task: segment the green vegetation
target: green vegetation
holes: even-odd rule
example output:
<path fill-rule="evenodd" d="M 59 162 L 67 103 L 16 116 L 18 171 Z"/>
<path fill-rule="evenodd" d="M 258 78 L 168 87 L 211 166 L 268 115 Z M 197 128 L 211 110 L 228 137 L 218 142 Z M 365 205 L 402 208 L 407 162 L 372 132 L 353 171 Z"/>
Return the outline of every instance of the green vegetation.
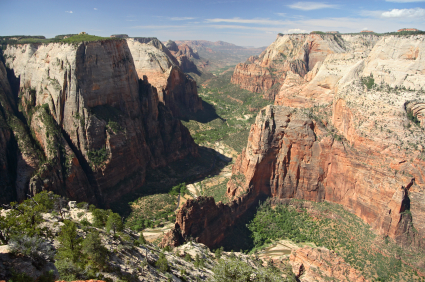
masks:
<path fill-rule="evenodd" d="M 117 231 L 123 231 L 123 223 L 121 218 L 119 214 L 115 213 L 110 213 L 107 219 L 106 224 L 106 230 L 108 234 L 112 229 L 114 236 L 115 236 Z"/>
<path fill-rule="evenodd" d="M 59 35 L 52 38 L 46 38 L 43 36 L 24 36 L 20 35 L 14 36 L 0 36 L 0 46 L 2 50 L 5 50 L 8 44 L 38 44 L 59 43 L 64 43 L 73 44 L 83 42 L 97 41 L 104 40 L 119 40 L 119 38 L 106 37 L 102 37 L 93 35 L 83 34 L 80 35 L 76 34 L 69 34 L 65 35 Z M 69 37 L 64 39 L 65 36 L 71 36 Z"/>
<path fill-rule="evenodd" d="M 0 236 L 1 244 L 9 244 L 11 252 L 18 257 L 26 257 L 38 268 L 43 266 L 49 261 L 53 261 L 62 280 L 68 280 L 102 278 L 99 272 L 114 272 L 115 270 L 109 263 L 110 254 L 102 241 L 110 237 L 110 231 L 117 231 L 112 240 L 119 243 L 115 252 L 133 245 L 139 246 L 147 243 L 142 236 L 138 236 L 133 233 L 124 234 L 121 217 L 109 210 L 98 209 L 93 206 L 90 207 L 96 228 L 71 219 L 67 210 L 67 201 L 59 196 L 44 191 L 19 204 L 15 203 L 10 204 L 7 211 L 0 213 Z M 13 272 L 10 281 L 34 281 L 24 273 Z M 46 271 L 37 281 L 46 282 L 54 281 L 54 274 Z M 59 233 L 51 232 L 52 227 L 59 225 L 59 222 L 63 222 Z M 52 244 L 53 240 L 60 242 L 56 251 Z M 76 206 L 87 207 L 87 203 L 80 203 Z M 47 212 L 50 220 L 43 219 Z"/>
<path fill-rule="evenodd" d="M 188 117 L 188 121 L 183 121 L 184 125 L 189 129 L 196 143 L 204 145 L 209 144 L 213 144 L 217 141 L 221 141 L 232 148 L 239 152 L 246 146 L 247 136 L 251 125 L 255 120 L 257 111 L 271 102 L 263 99 L 262 95 L 241 89 L 236 85 L 230 83 L 233 66 L 218 70 L 222 73 L 205 83 L 203 87 L 199 87 L 198 91 L 204 102 L 204 111 L 194 116 Z"/>
<path fill-rule="evenodd" d="M 423 255 L 412 250 L 402 249 L 388 239 L 379 241 L 377 236 L 366 223 L 356 216 L 345 210 L 342 206 L 325 202 L 321 203 L 309 203 L 309 209 L 304 209 L 303 201 L 293 200 L 289 206 L 283 205 L 272 206 L 269 200 L 260 205 L 254 217 L 248 225 L 255 247 L 250 251 L 255 252 L 276 240 L 289 239 L 295 242 L 311 242 L 318 246 L 323 246 L 334 251 L 352 266 L 360 271 L 367 277 L 375 279 L 384 279 L 384 281 L 413 281 L 417 276 L 408 264 L 417 265 L 415 261 L 423 261 Z"/>
<path fill-rule="evenodd" d="M 213 268 L 213 277 L 208 281 L 213 282 L 224 282 L 247 281 L 259 281 L 263 282 L 282 281 L 297 281 L 290 276 L 285 279 L 281 277 L 281 273 L 275 269 L 271 268 L 266 268 L 258 265 L 257 269 L 250 266 L 245 262 L 236 258 L 225 260 L 220 259 L 219 264 Z"/>
<path fill-rule="evenodd" d="M 375 82 L 372 74 L 371 73 L 369 77 L 365 77 L 361 80 L 364 86 L 365 85 L 369 91 L 371 89 L 375 86 Z"/>
<path fill-rule="evenodd" d="M 162 251 L 159 255 L 159 257 L 155 264 L 155 265 L 161 272 L 165 272 L 169 271 L 169 267 L 168 262 L 166 258 L 164 253 Z"/>
<path fill-rule="evenodd" d="M 247 227 L 252 231 L 252 235 L 254 243 L 257 248 L 269 243 L 273 240 L 284 238 L 292 240 L 295 242 L 302 242 L 311 241 L 316 238 L 314 231 L 317 230 L 317 223 L 310 218 L 307 213 L 299 213 L 294 208 L 290 208 L 280 205 L 272 208 L 268 201 L 260 205 L 260 206 L 255 217 Z"/>
<path fill-rule="evenodd" d="M 415 125 L 420 126 L 420 122 L 417 117 L 417 115 L 416 117 L 413 113 L 413 111 L 409 110 L 407 112 L 407 118 L 415 124 Z"/>
<path fill-rule="evenodd" d="M 108 159 L 109 155 L 109 151 L 105 148 L 103 148 L 96 150 L 88 151 L 88 157 L 94 167 L 98 167 L 102 165 Z"/>
<path fill-rule="evenodd" d="M 310 32 L 310 34 L 327 34 L 325 32 L 319 31 L 314 31 Z"/>
<path fill-rule="evenodd" d="M 68 43 L 73 43 L 88 42 L 92 41 L 109 40 L 116 40 L 115 38 L 107 37 L 103 37 L 92 35 L 84 34 L 80 34 L 82 35 L 75 35 L 62 40 L 59 42 Z"/>
<path fill-rule="evenodd" d="M 170 190 L 169 194 L 175 196 L 179 195 L 183 196 L 188 193 L 186 186 L 186 182 L 185 184 L 184 182 L 172 187 Z"/>
<path fill-rule="evenodd" d="M 127 218 L 125 223 L 126 227 L 130 228 L 136 231 L 142 230 L 148 227 L 153 228 L 153 227 L 162 226 L 168 222 L 173 222 L 175 219 L 174 210 L 176 209 L 177 199 L 177 195 L 165 194 L 157 194 L 143 197 L 132 203 L 132 211 L 131 215 Z M 178 185 L 174 187 L 180 187 Z"/>

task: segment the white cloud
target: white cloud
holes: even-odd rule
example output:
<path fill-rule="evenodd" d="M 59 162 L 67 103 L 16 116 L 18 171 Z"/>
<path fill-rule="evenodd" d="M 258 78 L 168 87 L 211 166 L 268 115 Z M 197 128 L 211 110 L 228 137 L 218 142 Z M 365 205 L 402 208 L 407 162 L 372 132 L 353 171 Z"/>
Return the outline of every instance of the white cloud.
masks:
<path fill-rule="evenodd" d="M 177 21 L 186 20 L 191 20 L 196 18 L 193 17 L 173 17 L 169 19 L 172 20 Z"/>
<path fill-rule="evenodd" d="M 64 12 L 72 14 L 74 12 L 72 11 L 66 11 Z"/>
<path fill-rule="evenodd" d="M 425 9 L 419 8 L 415 8 L 413 9 L 394 9 L 390 11 L 384 12 L 382 13 L 382 17 L 387 18 L 424 18 L 425 16 Z"/>
<path fill-rule="evenodd" d="M 425 0 L 386 0 L 386 2 L 402 3 L 408 3 L 421 2 L 425 2 Z"/>
<path fill-rule="evenodd" d="M 307 31 L 302 29 L 297 29 L 298 28 L 294 29 L 290 29 L 284 32 L 285 33 L 289 34 L 290 33 L 307 33 Z"/>
<path fill-rule="evenodd" d="M 296 3 L 289 5 L 287 5 L 289 8 L 307 11 L 312 10 L 328 8 L 338 8 L 338 5 L 335 5 L 318 2 L 296 2 Z"/>
<path fill-rule="evenodd" d="M 273 25 L 281 25 L 288 24 L 286 23 L 288 22 L 279 20 L 259 19 L 260 18 L 254 19 L 248 19 L 234 18 L 230 19 L 220 18 L 216 18 L 212 19 L 206 19 L 206 22 L 211 23 L 223 23 L 221 22 L 229 23 L 233 23 L 252 24 Z"/>
<path fill-rule="evenodd" d="M 94 8 L 94 10 L 99 10 L 96 8 Z"/>

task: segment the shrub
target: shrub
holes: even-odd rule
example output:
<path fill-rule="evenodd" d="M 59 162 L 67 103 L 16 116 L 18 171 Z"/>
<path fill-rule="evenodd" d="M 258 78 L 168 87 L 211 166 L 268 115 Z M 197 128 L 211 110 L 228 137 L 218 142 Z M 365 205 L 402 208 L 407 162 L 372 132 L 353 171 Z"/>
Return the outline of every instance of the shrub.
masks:
<path fill-rule="evenodd" d="M 50 261 L 53 259 L 55 253 L 54 249 L 47 241 L 42 238 L 35 235 L 31 237 L 26 235 L 19 235 L 12 238 L 9 242 L 9 246 L 12 253 L 18 253 L 26 256 L 30 258 L 35 261 L 45 260 Z"/>
<path fill-rule="evenodd" d="M 407 112 L 407 118 L 415 124 L 419 126 L 420 125 L 420 121 L 418 119 L 413 113 L 413 111 L 409 110 Z"/>
<path fill-rule="evenodd" d="M 258 269 L 254 269 L 246 263 L 237 259 L 225 260 L 227 261 L 221 260 L 213 269 L 213 275 L 210 280 L 212 282 L 223 282 L 246 281 L 263 281 L 267 282 L 280 281 L 293 281 L 288 278 L 282 278 L 279 272 L 274 269 L 271 269 L 260 267 Z"/>
<path fill-rule="evenodd" d="M 77 208 L 83 209 L 87 209 L 88 207 L 88 203 L 84 202 L 77 203 Z"/>
<path fill-rule="evenodd" d="M 375 84 L 374 81 L 373 75 L 371 73 L 369 77 L 362 78 L 362 82 L 367 88 L 369 90 L 373 88 Z"/>
<path fill-rule="evenodd" d="M 160 253 L 159 255 L 159 259 L 156 261 L 155 265 L 159 270 L 163 272 L 167 272 L 169 269 L 168 261 L 167 260 L 164 253 Z"/>
<path fill-rule="evenodd" d="M 184 260 L 188 262 L 191 262 L 192 260 L 191 256 L 189 255 L 191 254 L 186 253 L 184 257 Z"/>
<path fill-rule="evenodd" d="M 223 250 L 223 247 L 221 247 L 215 250 L 215 258 L 218 260 L 221 258 Z"/>
<path fill-rule="evenodd" d="M 42 274 L 37 280 L 37 282 L 54 282 L 55 280 L 55 275 L 53 270 L 49 270 L 51 271 L 47 271 Z"/>
<path fill-rule="evenodd" d="M 14 269 L 11 273 L 11 277 L 12 276 L 10 280 L 7 281 L 10 282 L 30 282 L 35 281 L 32 278 L 32 277 L 25 273 L 20 273 L 14 271 Z"/>

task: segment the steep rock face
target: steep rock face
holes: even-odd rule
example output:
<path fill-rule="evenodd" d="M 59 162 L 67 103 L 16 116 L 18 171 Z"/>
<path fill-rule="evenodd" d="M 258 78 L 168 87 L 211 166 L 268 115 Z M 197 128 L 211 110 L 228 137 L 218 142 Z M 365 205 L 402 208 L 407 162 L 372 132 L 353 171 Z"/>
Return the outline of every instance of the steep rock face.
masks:
<path fill-rule="evenodd" d="M 14 171 L 12 162 L 13 156 L 10 154 L 14 151 L 12 138 L 13 134 L 9 127 L 7 120 L 7 114 L 12 112 L 12 108 L 7 98 L 8 97 L 12 97 L 12 92 L 7 77 L 6 70 L 4 64 L 0 61 L 0 180 L 0 193 L 2 196 L 0 199 L 0 203 L 9 203 L 17 198 L 16 191 L 14 188 L 14 181 L 13 176 L 16 172 Z"/>
<path fill-rule="evenodd" d="M 350 145 L 348 141 L 340 141 L 328 136 L 328 129 L 319 122 L 312 120 L 285 107 L 269 106 L 260 112 L 251 130 L 247 147 L 238 158 L 233 168 L 233 175 L 243 174 L 246 180 L 242 183 L 231 180 L 228 184 L 228 195 L 235 196 L 242 194 L 244 190 L 253 189 L 258 194 L 264 194 L 278 198 L 295 198 L 316 201 L 329 201 L 342 204 L 369 224 L 380 233 L 395 238 L 405 231 L 400 223 L 405 209 L 410 209 L 413 216 L 413 224 L 422 239 L 425 231 L 422 216 L 424 208 L 422 203 L 424 184 L 422 173 L 425 168 L 425 161 L 416 158 L 414 163 L 406 163 L 394 169 L 395 156 L 386 150 L 386 146 L 374 143 L 364 138 Z"/>
<path fill-rule="evenodd" d="M 197 93 L 196 82 L 188 76 L 183 73 L 179 66 L 180 61 L 174 57 L 170 51 L 156 38 L 148 40 L 144 38 L 128 38 L 127 42 L 135 64 L 137 74 L 140 80 L 146 75 L 151 84 L 158 89 L 159 100 L 172 110 L 174 116 L 179 117 L 183 116 L 185 111 L 194 113 L 202 109 L 202 102 Z M 190 68 L 190 63 L 185 61 L 184 66 Z"/>
<path fill-rule="evenodd" d="M 252 196 L 250 190 L 246 195 L 241 197 L 229 204 L 224 204 L 220 202 L 216 204 L 213 197 L 205 197 L 201 196 L 196 199 L 188 199 L 176 215 L 176 220 L 175 227 L 166 234 L 162 240 L 161 246 L 178 246 L 190 238 L 192 238 L 197 242 L 205 244 L 211 248 L 219 246 L 220 242 L 225 238 L 228 228 L 233 226 L 236 220 L 242 216 L 247 209 L 253 205 L 256 199 Z"/>
<path fill-rule="evenodd" d="M 16 115 L 17 107 L 14 95 L 8 76 L 13 75 L 12 71 L 8 74 L 2 61 L 0 64 L 0 173 L 1 177 L 0 186 L 0 191 L 2 191 L 0 198 L 0 202 L 7 203 L 11 201 L 22 200 L 26 197 L 27 188 L 31 177 L 39 165 L 41 160 L 40 159 L 43 155 L 34 143 L 29 131 L 22 120 Z"/>
<path fill-rule="evenodd" d="M 332 251 L 325 248 L 318 248 L 304 247 L 292 251 L 290 258 L 290 263 L 295 274 L 299 281 L 305 282 L 314 281 L 329 281 L 329 279 L 340 281 L 344 281 L 361 282 L 368 281 L 362 276 L 360 272 L 353 268 L 340 257 Z"/>
<path fill-rule="evenodd" d="M 189 154 L 197 155 L 197 148 L 187 130 L 160 101 L 156 89 L 149 84 L 145 76 L 143 81 L 138 79 L 130 50 L 125 40 L 108 40 L 75 45 L 61 44 L 35 45 L 30 44 L 9 46 L 5 52 L 6 61 L 20 81 L 20 101 L 29 124 L 41 146 L 48 161 L 40 170 L 31 182 L 31 190 L 36 191 L 43 189 L 54 190 L 78 200 L 107 204 L 124 194 L 135 190 L 144 183 L 147 166 L 155 168 L 184 157 Z M 51 117 L 51 122 L 45 122 Z"/>
<path fill-rule="evenodd" d="M 316 72 L 317 65 L 325 60 L 330 54 L 351 53 L 361 53 L 368 49 L 369 51 L 377 40 L 376 36 L 356 36 L 327 34 L 327 35 L 310 34 L 308 35 L 278 35 L 277 39 L 258 57 L 251 58 L 245 63 L 241 63 L 237 65 L 231 80 L 233 84 L 238 84 L 241 88 L 260 93 L 264 93 L 264 97 L 273 101 L 280 87 L 285 85 L 288 71 L 298 76 L 303 79 L 310 80 L 315 76 L 311 72 Z"/>

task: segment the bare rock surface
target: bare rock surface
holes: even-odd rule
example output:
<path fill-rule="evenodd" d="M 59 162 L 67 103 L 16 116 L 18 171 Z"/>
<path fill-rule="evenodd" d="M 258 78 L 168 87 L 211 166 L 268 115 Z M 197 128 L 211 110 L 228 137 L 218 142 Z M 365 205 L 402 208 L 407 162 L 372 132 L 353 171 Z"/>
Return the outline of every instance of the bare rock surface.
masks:
<path fill-rule="evenodd" d="M 185 55 L 180 52 L 170 52 L 160 41 L 155 38 L 148 41 L 143 38 L 129 38 L 127 41 L 130 51 L 133 57 L 138 78 L 143 80 L 143 76 L 147 76 L 150 83 L 157 88 L 160 103 L 161 101 L 172 110 L 174 116 L 178 117 L 183 116 L 185 111 L 193 112 L 194 113 L 202 109 L 202 103 L 197 92 L 196 82 L 182 71 L 190 71 L 191 65 L 191 61 Z"/>
<path fill-rule="evenodd" d="M 290 263 L 292 266 L 293 271 L 298 279 L 303 282 L 318 281 L 318 282 L 331 280 L 340 281 L 350 281 L 361 282 L 368 281 L 362 276 L 360 272 L 353 268 L 348 264 L 334 252 L 325 248 L 318 248 L 304 247 L 293 250 L 290 256 Z"/>
<path fill-rule="evenodd" d="M 25 193 L 48 189 L 80 201 L 102 204 L 107 204 L 143 185 L 147 168 L 157 168 L 184 157 L 190 154 L 197 155 L 197 148 L 188 131 L 173 115 L 170 109 L 162 103 L 157 91 L 146 79 L 139 79 L 132 55 L 126 40 L 108 40 L 73 44 L 52 43 L 47 45 L 39 44 L 9 45 L 5 52 L 6 63 L 13 71 L 19 82 L 19 98 L 26 119 L 48 162 L 41 166 L 31 158 L 24 155 L 20 158 L 23 165 L 33 169 L 25 170 L 18 165 L 18 180 L 23 183 L 16 186 Z M 170 80 L 175 90 L 185 86 L 181 86 L 180 81 Z M 41 171 L 33 176 L 35 170 Z M 17 138 L 18 142 L 25 139 Z"/>
<path fill-rule="evenodd" d="M 241 63 L 236 66 L 231 82 L 237 84 L 242 88 L 253 92 L 264 93 L 264 97 L 273 101 L 279 92 L 280 87 L 288 88 L 291 78 L 287 78 L 288 75 L 298 75 L 301 79 L 306 80 L 302 84 L 313 79 L 318 70 L 319 65 L 333 54 L 342 54 L 347 53 L 354 57 L 360 57 L 369 52 L 378 39 L 375 35 L 337 35 L 329 34 L 325 35 L 313 34 L 306 35 L 302 34 L 298 35 L 278 35 L 277 39 L 262 53 L 257 57 L 250 57 L 246 63 Z M 327 99 L 322 95 L 327 96 L 332 84 L 335 83 L 335 78 L 328 74 L 323 82 L 314 81 L 315 85 L 314 91 L 319 93 L 310 93 L 312 89 L 304 89 L 309 96 L 315 99 Z M 298 86 L 294 91 L 301 91 Z M 332 71 L 338 72 L 337 68 Z M 321 87 L 317 88 L 319 83 Z"/>

